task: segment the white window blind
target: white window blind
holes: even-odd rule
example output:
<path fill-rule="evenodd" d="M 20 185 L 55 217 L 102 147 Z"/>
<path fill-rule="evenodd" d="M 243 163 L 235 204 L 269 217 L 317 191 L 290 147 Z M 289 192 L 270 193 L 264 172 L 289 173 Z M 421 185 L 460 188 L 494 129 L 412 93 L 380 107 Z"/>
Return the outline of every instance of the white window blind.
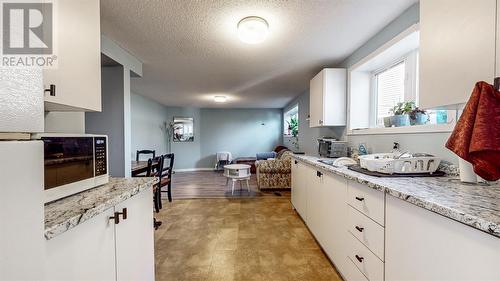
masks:
<path fill-rule="evenodd" d="M 405 63 L 404 61 L 376 74 L 377 100 L 377 125 L 383 124 L 383 118 L 391 115 L 389 110 L 394 107 L 398 102 L 404 101 L 405 93 Z"/>

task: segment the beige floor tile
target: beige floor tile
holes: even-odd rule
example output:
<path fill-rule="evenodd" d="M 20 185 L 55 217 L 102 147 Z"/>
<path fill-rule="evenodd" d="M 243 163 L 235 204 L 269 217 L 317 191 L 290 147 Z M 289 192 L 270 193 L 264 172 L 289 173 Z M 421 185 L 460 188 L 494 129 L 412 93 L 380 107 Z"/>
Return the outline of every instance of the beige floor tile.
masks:
<path fill-rule="evenodd" d="M 250 199 L 207 199 L 177 200 L 170 204 L 165 202 L 164 208 L 156 217 L 163 221 L 163 225 L 155 232 L 156 280 L 247 281 L 255 280 L 274 281 L 292 281 L 341 280 L 338 274 L 318 245 L 300 218 L 292 208 L 288 198 L 259 197 Z"/>

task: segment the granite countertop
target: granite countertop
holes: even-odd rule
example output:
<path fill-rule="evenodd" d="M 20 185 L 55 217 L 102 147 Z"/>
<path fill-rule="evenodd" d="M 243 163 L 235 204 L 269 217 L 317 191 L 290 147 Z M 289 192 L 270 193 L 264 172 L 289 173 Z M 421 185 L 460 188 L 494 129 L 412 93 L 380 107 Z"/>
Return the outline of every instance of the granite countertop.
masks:
<path fill-rule="evenodd" d="M 92 218 L 135 195 L 154 184 L 158 180 L 155 178 L 138 177 L 134 178 L 110 178 L 109 183 L 88 190 L 56 201 L 45 204 L 45 230 L 44 234 L 46 239 L 49 240 L 67 231 Z"/>
<path fill-rule="evenodd" d="M 323 158 L 303 155 L 293 155 L 294 158 L 305 162 L 311 165 L 355 181 L 377 190 L 381 191 L 405 201 L 462 223 L 500 238 L 500 183 L 497 182 L 489 185 L 481 184 L 474 185 L 461 183 L 458 177 L 436 177 L 392 178 L 388 177 L 384 178 L 365 175 L 348 169 L 345 167 L 334 167 L 316 161 Z"/>

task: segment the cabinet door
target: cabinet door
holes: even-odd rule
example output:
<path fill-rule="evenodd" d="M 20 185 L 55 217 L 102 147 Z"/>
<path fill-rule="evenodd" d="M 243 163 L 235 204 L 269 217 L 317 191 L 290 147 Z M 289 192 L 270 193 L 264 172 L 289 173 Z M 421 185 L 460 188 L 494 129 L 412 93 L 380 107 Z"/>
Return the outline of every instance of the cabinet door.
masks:
<path fill-rule="evenodd" d="M 475 83 L 482 80 L 492 83 L 495 70 L 495 32 L 496 0 L 462 0 L 458 1 L 452 0 L 421 0 L 420 5 L 420 82 L 419 92 L 420 107 L 427 108 L 446 106 L 467 102 Z"/>
<path fill-rule="evenodd" d="M 418 207 L 391 196 L 386 196 L 386 231 L 385 274 L 385 280 L 500 280 L 500 239 L 473 228 Z"/>
<path fill-rule="evenodd" d="M 52 83 L 56 86 L 55 97 L 45 93 L 45 111 L 67 111 L 76 110 L 101 111 L 101 85 L 100 38 L 100 8 L 99 0 L 60 0 L 55 2 L 54 11 L 55 18 L 54 41 L 56 48 L 58 68 L 44 70 L 44 86 L 47 90 Z"/>
<path fill-rule="evenodd" d="M 300 187 L 298 183 L 300 175 L 299 174 L 298 166 L 299 164 L 298 160 L 292 160 L 291 171 L 291 200 L 292 204 L 296 211 L 300 214 L 299 209 L 299 205 L 298 201 L 299 201 L 298 197 L 300 196 L 300 192 L 299 189 Z"/>
<path fill-rule="evenodd" d="M 294 160 L 292 167 L 292 203 L 294 207 L 301 217 L 305 220 L 307 211 L 307 178 L 308 174 L 307 174 L 305 165 L 298 160 Z"/>
<path fill-rule="evenodd" d="M 320 205 L 322 209 L 322 228 L 321 232 L 323 232 L 325 237 L 323 247 L 325 251 L 340 272 L 344 271 L 347 253 L 347 231 L 348 205 L 346 204 L 347 196 L 347 180 L 338 176 L 330 174 L 323 175 L 322 192 L 322 196 Z"/>
<path fill-rule="evenodd" d="M 74 280 L 115 280 L 115 257 L 114 222 L 108 218 L 113 216 L 114 210 L 111 208 L 101 214 L 66 232 L 46 242 L 46 256 L 45 260 L 46 276 L 46 280 L 63 280 L 67 281 Z"/>
<path fill-rule="evenodd" d="M 309 123 L 310 127 L 315 127 L 322 126 L 323 122 L 323 101 L 324 79 L 324 71 L 319 72 L 310 82 L 310 109 L 309 113 L 310 115 L 310 119 Z"/>
<path fill-rule="evenodd" d="M 115 206 L 115 212 L 122 212 L 126 207 L 127 211 L 127 218 L 120 220 L 120 223 L 116 225 L 116 272 L 118 281 L 127 280 L 155 280 L 154 269 L 155 264 L 154 259 L 154 240 L 152 190 L 149 188 L 125 201 Z"/>
<path fill-rule="evenodd" d="M 308 188 L 307 189 L 308 194 L 307 195 L 308 200 L 307 203 L 308 208 L 307 213 L 307 223 L 310 230 L 313 234 L 318 242 L 322 245 L 324 245 L 325 237 L 322 224 L 324 223 L 325 216 L 324 209 L 322 205 L 324 196 L 323 182 L 324 176 L 324 172 L 319 171 L 314 169 L 311 169 Z"/>

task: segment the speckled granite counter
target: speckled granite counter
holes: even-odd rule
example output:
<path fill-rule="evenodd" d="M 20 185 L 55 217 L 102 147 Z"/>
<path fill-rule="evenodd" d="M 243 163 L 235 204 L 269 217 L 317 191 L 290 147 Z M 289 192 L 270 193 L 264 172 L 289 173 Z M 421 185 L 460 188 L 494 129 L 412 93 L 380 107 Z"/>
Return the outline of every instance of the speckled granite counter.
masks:
<path fill-rule="evenodd" d="M 45 205 L 45 238 L 48 240 L 53 238 L 100 214 L 110 208 L 137 194 L 143 190 L 153 185 L 158 180 L 155 178 L 110 178 L 109 183 L 50 203 Z"/>
<path fill-rule="evenodd" d="M 303 155 L 294 155 L 293 157 L 316 167 L 333 173 L 368 186 L 368 187 L 385 192 L 390 195 L 401 199 L 413 204 L 475 228 L 500 238 L 500 182 L 489 186 L 479 185 L 462 184 L 457 177 L 428 177 L 406 178 L 382 178 L 365 175 L 348 169 L 345 167 L 336 168 L 316 161 L 322 158 Z"/>

